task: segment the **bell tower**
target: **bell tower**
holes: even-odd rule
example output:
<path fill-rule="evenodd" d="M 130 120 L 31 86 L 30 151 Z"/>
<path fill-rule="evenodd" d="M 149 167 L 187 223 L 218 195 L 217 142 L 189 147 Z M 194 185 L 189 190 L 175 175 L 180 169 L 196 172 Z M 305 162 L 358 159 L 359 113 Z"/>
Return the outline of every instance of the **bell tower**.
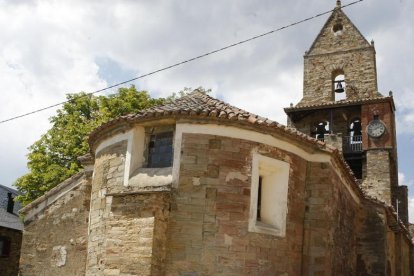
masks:
<path fill-rule="evenodd" d="M 408 216 L 407 187 L 398 185 L 397 152 L 395 125 L 395 107 L 391 91 L 388 96 L 384 96 L 378 92 L 375 50 L 374 42 L 369 43 L 348 17 L 341 9 L 341 2 L 337 0 L 335 8 L 309 49 L 304 56 L 304 69 L 303 98 L 295 107 L 292 103 L 289 108 L 285 108 L 288 118 L 288 125 L 302 132 L 327 143 L 334 145 L 343 155 L 363 189 L 369 195 L 390 205 L 398 205 L 399 215 L 404 222 L 408 224 Z"/>
<path fill-rule="evenodd" d="M 377 91 L 377 79 L 374 42 L 369 43 L 341 9 L 339 0 L 336 7 L 310 48 L 305 54 L 304 61 L 304 89 L 303 98 L 299 104 L 303 106 L 306 105 L 320 103 L 329 103 L 342 100 L 355 100 L 373 98 L 380 96 Z"/>

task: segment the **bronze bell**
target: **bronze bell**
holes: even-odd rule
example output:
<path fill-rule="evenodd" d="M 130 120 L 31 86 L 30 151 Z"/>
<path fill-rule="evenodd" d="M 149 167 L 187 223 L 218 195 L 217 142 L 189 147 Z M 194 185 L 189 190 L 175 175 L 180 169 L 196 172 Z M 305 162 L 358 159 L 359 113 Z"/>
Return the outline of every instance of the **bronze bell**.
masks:
<path fill-rule="evenodd" d="M 338 81 L 337 84 L 335 91 L 335 93 L 343 93 L 344 91 L 344 89 L 342 85 L 342 81 Z"/>

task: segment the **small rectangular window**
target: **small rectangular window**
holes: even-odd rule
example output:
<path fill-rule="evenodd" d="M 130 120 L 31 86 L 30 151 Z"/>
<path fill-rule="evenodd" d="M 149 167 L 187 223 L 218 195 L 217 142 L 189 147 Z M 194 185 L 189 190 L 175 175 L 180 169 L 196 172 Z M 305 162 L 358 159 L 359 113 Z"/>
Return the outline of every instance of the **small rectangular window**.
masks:
<path fill-rule="evenodd" d="M 286 162 L 257 154 L 253 154 L 252 171 L 251 199 L 249 225 L 249 231 L 254 232 L 273 235 L 281 237 L 285 236 L 286 229 L 287 205 L 290 164 Z"/>
<path fill-rule="evenodd" d="M 8 193 L 8 197 L 7 212 L 9 213 L 13 213 L 14 207 L 14 199 L 12 195 L 12 193 Z"/>
<path fill-rule="evenodd" d="M 258 196 L 257 205 L 257 221 L 260 221 L 261 219 L 261 210 L 262 194 L 262 176 L 259 176 L 258 189 L 258 193 L 257 198 Z"/>
<path fill-rule="evenodd" d="M 173 145 L 172 147 L 173 139 L 173 132 L 167 132 L 151 135 L 148 147 L 148 168 L 158 168 L 169 167 L 172 165 L 173 151 Z"/>

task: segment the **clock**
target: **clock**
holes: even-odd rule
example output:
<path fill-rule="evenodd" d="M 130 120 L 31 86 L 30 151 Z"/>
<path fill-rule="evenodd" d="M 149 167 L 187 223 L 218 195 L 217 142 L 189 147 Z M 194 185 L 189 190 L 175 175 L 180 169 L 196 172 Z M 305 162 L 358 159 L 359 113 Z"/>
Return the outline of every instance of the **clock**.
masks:
<path fill-rule="evenodd" d="M 378 120 L 373 119 L 368 125 L 367 128 L 367 132 L 370 137 L 374 138 L 378 138 L 382 136 L 385 132 L 386 127 L 385 126 L 381 121 L 377 119 Z"/>

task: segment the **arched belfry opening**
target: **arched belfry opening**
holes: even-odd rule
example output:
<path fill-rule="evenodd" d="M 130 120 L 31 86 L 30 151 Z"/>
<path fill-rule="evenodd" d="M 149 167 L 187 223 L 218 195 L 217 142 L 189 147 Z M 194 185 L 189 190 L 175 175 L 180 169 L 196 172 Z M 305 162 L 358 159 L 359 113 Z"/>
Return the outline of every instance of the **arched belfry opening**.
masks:
<path fill-rule="evenodd" d="M 348 144 L 348 151 L 351 152 L 361 152 L 362 150 L 362 130 L 361 119 L 359 118 L 354 118 L 351 122 L 348 127 L 348 140 L 347 138 Z"/>
<path fill-rule="evenodd" d="M 336 101 L 345 100 L 346 98 L 346 86 L 345 75 L 343 70 L 335 70 L 332 75 L 332 84 L 333 96 L 333 100 Z"/>
<path fill-rule="evenodd" d="M 361 120 L 360 118 L 356 118 L 352 120 L 349 126 L 349 136 L 354 137 L 360 136 L 362 135 L 362 131 Z"/>
<path fill-rule="evenodd" d="M 314 126 L 313 131 L 311 131 L 311 135 L 317 139 L 321 141 L 324 141 L 324 136 L 330 132 L 330 125 L 328 121 L 318 121 Z"/>
<path fill-rule="evenodd" d="M 332 30 L 335 36 L 341 36 L 343 33 L 344 28 L 342 22 L 338 20 L 334 25 L 332 28 Z"/>

